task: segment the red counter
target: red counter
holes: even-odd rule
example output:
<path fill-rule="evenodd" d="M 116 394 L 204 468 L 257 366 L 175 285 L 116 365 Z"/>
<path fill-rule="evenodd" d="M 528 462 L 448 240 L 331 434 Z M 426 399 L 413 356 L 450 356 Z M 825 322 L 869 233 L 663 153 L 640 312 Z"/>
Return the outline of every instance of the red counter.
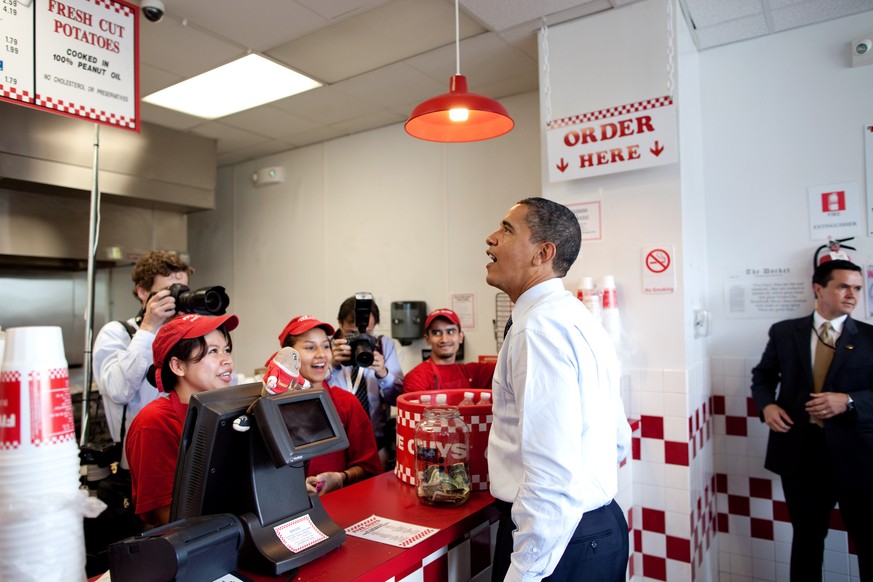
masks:
<path fill-rule="evenodd" d="M 325 495 L 320 500 L 333 520 L 344 529 L 373 515 L 440 530 L 411 548 L 405 549 L 348 535 L 340 547 L 301 567 L 293 579 L 287 575 L 272 577 L 240 572 L 256 582 L 283 582 L 291 580 L 298 582 L 383 582 L 392 578 L 398 582 L 423 569 L 424 575 L 416 578 L 436 582 L 447 582 L 451 580 L 467 580 L 491 565 L 491 527 L 500 517 L 488 492 L 473 492 L 466 504 L 451 508 L 429 507 L 418 502 L 414 487 L 403 483 L 390 471 L 378 476 Z M 94 581 L 101 577 L 95 576 L 89 580 Z"/>
<path fill-rule="evenodd" d="M 427 580 L 449 580 L 448 551 L 469 540 L 469 559 L 471 574 L 475 575 L 491 563 L 490 524 L 497 521 L 499 515 L 488 492 L 474 492 L 465 504 L 452 508 L 437 508 L 419 504 L 414 487 L 403 483 L 390 471 L 381 475 L 333 492 L 322 497 L 322 502 L 329 515 L 339 526 L 346 528 L 373 515 L 441 530 L 412 548 L 405 549 L 348 535 L 342 546 L 320 558 L 300 568 L 294 581 L 305 582 L 317 581 L 344 582 L 355 581 L 382 582 L 393 577 L 398 582 L 410 574 L 425 567 L 429 568 Z M 442 557 L 436 556 L 444 549 Z"/>

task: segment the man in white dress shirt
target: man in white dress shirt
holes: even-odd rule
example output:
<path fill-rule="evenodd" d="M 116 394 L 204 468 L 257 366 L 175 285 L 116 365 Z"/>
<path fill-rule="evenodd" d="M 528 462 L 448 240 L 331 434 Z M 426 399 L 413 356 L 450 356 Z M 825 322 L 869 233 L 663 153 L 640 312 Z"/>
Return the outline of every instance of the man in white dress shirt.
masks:
<path fill-rule="evenodd" d="M 561 279 L 578 257 L 582 232 L 573 211 L 545 198 L 528 198 L 512 207 L 497 230 L 487 237 L 487 283 L 507 293 L 515 303 L 493 380 L 494 418 L 487 451 L 491 489 L 501 513 L 491 581 L 625 581 L 629 550 L 628 527 L 622 510 L 615 502 L 618 463 L 626 456 L 630 443 L 630 431 L 619 394 L 620 370 L 614 348 L 607 333 L 573 294 L 565 290 Z"/>

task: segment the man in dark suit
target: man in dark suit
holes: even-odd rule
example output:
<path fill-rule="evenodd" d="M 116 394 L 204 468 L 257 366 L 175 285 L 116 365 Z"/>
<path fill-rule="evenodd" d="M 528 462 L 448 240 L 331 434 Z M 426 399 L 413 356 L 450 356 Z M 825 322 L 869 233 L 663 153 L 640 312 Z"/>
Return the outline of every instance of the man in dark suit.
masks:
<path fill-rule="evenodd" d="M 812 316 L 779 322 L 771 327 L 768 342 L 760 362 L 752 371 L 752 392 L 762 420 L 771 429 L 764 467 L 780 475 L 793 530 L 791 558 L 791 581 L 821 580 L 824 541 L 828 530 L 830 513 L 838 501 L 843 520 L 858 552 L 861 580 L 873 581 L 873 327 L 849 317 L 862 295 L 863 281 L 860 267 L 846 260 L 832 260 L 817 266 L 811 283 L 817 302 Z"/>

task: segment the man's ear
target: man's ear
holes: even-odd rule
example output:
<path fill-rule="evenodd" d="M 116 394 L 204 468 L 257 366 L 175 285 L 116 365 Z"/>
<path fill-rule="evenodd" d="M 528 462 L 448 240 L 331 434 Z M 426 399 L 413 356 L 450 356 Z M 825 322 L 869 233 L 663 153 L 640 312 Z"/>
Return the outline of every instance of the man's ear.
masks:
<path fill-rule="evenodd" d="M 135 286 L 137 296 L 144 306 L 147 301 L 149 294 L 150 296 L 150 291 L 146 289 L 139 285 Z"/>
<path fill-rule="evenodd" d="M 538 266 L 553 262 L 556 255 L 556 248 L 553 242 L 545 242 L 539 244 L 538 249 L 534 257 L 534 263 Z"/>

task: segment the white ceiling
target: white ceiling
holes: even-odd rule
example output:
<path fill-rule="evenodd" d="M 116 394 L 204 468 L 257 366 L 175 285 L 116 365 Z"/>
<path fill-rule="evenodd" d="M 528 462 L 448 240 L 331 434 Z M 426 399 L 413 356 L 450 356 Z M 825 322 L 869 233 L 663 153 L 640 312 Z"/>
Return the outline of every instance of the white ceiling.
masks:
<path fill-rule="evenodd" d="M 219 165 L 227 165 L 403 121 L 420 101 L 448 91 L 448 82 L 456 68 L 454 0 L 164 0 L 167 14 L 159 24 L 140 19 L 141 92 L 143 96 L 238 58 L 250 52 L 260 53 L 324 82 L 323 87 L 233 115 L 210 121 L 141 103 L 141 120 L 216 139 Z M 460 72 L 468 77 L 469 90 L 497 99 L 536 90 L 538 83 L 536 31 L 545 20 L 550 25 L 621 7 L 639 0 L 461 0 L 460 37 Z M 678 0 L 700 50 L 873 9 L 873 0 Z"/>

